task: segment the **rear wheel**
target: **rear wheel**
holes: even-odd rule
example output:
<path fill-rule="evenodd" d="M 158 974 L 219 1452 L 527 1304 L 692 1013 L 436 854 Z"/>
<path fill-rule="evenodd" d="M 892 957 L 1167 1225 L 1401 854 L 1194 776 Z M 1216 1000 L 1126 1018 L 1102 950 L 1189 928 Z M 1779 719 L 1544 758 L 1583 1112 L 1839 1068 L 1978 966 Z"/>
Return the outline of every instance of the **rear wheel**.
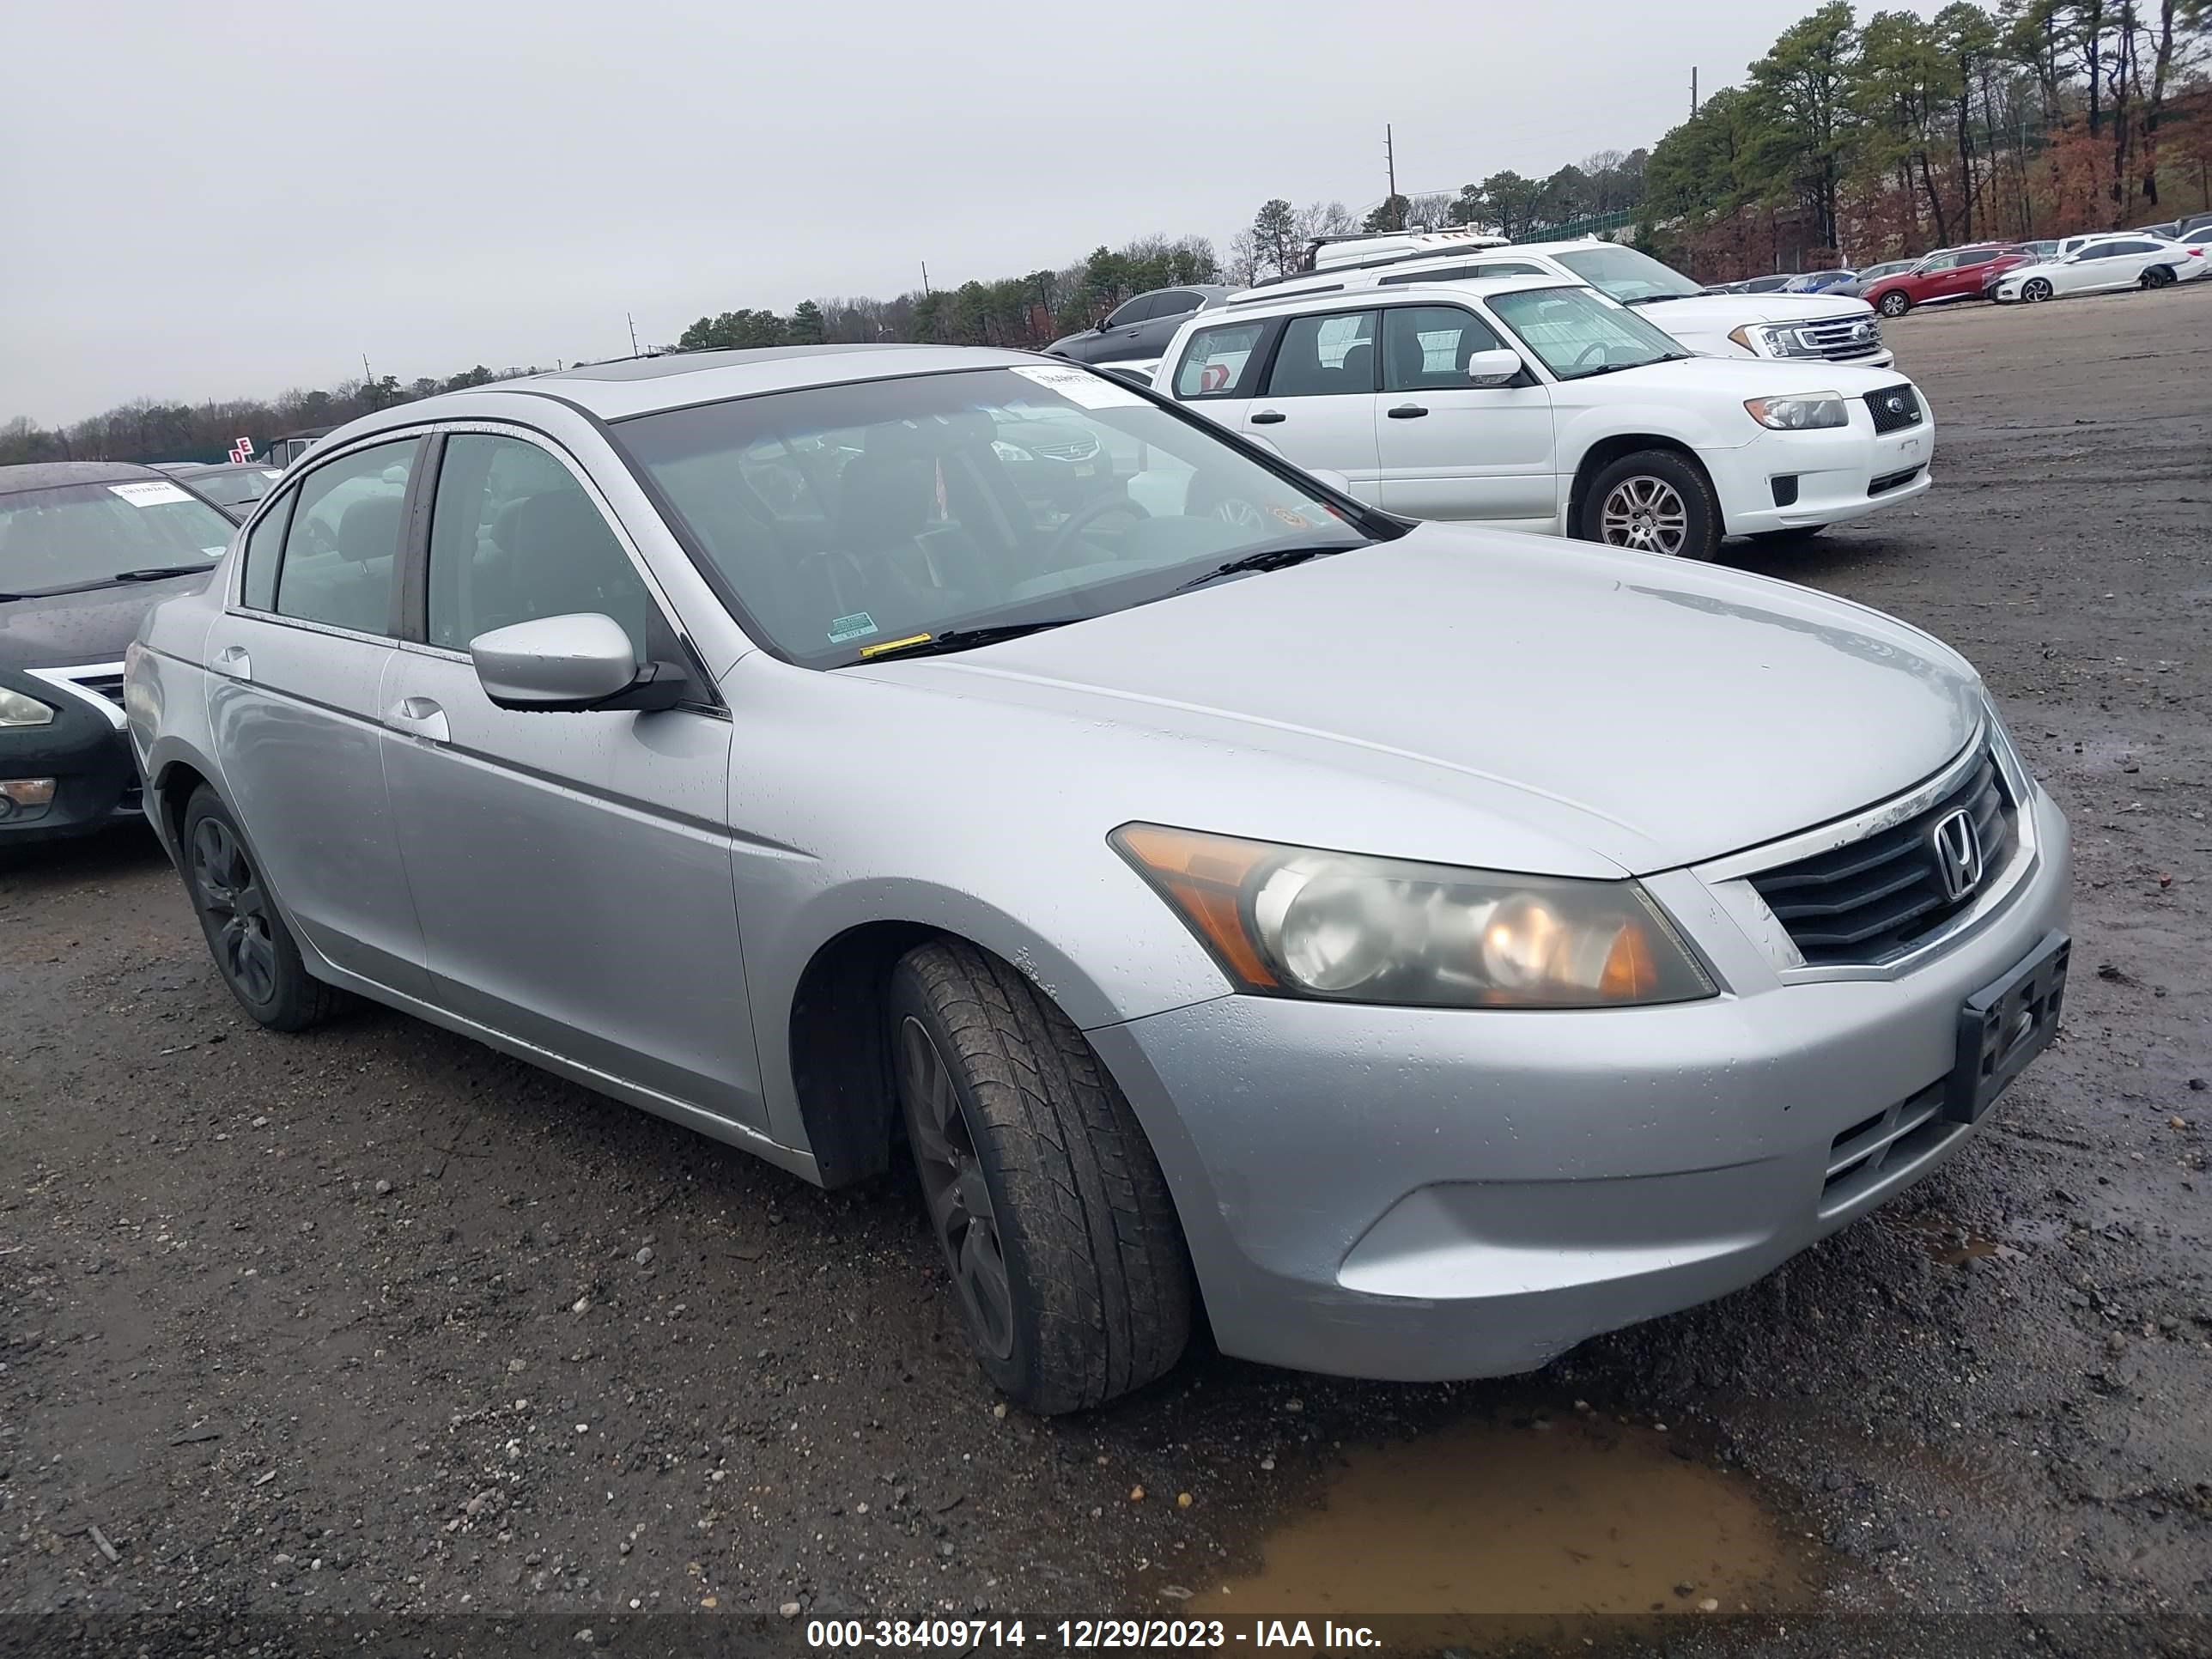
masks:
<path fill-rule="evenodd" d="M 2055 293 L 2052 285 L 2047 279 L 2034 276 L 2023 283 L 2021 292 L 2021 300 L 2030 302 L 2043 302 L 2051 300 Z"/>
<path fill-rule="evenodd" d="M 228 810 L 212 790 L 203 786 L 190 798 L 181 827 L 187 890 L 219 972 L 238 1002 L 260 1024 L 277 1030 L 297 1031 L 322 1022 L 336 1009 L 341 994 L 309 975 L 264 880 Z"/>
<path fill-rule="evenodd" d="M 1893 319 L 1901 316 L 1911 308 L 1911 301 L 1909 296 L 1901 290 L 1892 290 L 1883 294 L 1877 303 L 1877 308 L 1883 316 Z"/>
<path fill-rule="evenodd" d="M 1592 481 L 1583 499 L 1577 531 L 1582 538 L 1641 551 L 1703 560 L 1717 556 L 1722 535 L 1721 515 L 1708 480 L 1698 466 L 1676 451 L 1653 449 L 1629 454 L 1607 465 Z"/>
<path fill-rule="evenodd" d="M 1091 1407 L 1156 1379 L 1174 1365 L 1187 1342 L 1194 1308 L 1190 1267 L 1164 1178 L 1130 1107 L 1079 1030 L 1019 972 L 968 944 L 945 941 L 919 947 L 897 964 L 890 992 L 890 1035 L 903 1118 L 931 1224 L 951 1274 L 975 1359 L 997 1386 L 1028 1409 L 1047 1414 Z"/>
<path fill-rule="evenodd" d="M 2142 273 L 2141 283 L 2145 289 L 2155 289 L 2172 284 L 2176 280 L 2174 272 L 2172 268 L 2162 265 L 2154 265 L 2147 269 Z"/>

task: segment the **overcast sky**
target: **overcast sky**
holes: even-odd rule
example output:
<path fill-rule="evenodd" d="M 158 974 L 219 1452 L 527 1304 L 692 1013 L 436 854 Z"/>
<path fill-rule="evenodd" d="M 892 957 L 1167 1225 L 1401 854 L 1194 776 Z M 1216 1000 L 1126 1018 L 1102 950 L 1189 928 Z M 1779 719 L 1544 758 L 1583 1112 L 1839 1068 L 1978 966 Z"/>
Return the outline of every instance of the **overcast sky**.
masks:
<path fill-rule="evenodd" d="M 644 344 L 669 342 L 702 313 L 916 286 L 921 259 L 939 286 L 1068 263 L 1094 246 L 1158 231 L 1227 239 L 1268 196 L 1368 205 L 1383 195 L 1383 123 L 1395 124 L 1401 191 L 1448 190 L 1503 167 L 1540 174 L 1597 149 L 1648 144 L 1686 111 L 1693 64 L 1705 92 L 1732 81 L 1813 0 L 1601 0 L 1347 6 L 1344 0 L 1027 4 L 948 0 L 763 5 L 740 0 L 74 0 L 9 6 L 0 87 L 0 415 L 65 422 L 125 400 L 264 395 L 374 372 L 415 376 L 626 352 L 628 310 Z"/>

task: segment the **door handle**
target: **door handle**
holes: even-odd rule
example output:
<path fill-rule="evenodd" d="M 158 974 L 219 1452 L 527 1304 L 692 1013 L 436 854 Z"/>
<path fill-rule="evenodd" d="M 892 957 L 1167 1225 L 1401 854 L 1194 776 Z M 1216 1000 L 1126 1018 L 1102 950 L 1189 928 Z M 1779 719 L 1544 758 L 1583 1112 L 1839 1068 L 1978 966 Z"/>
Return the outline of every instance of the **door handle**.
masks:
<path fill-rule="evenodd" d="M 1287 418 L 1280 410 L 1265 410 L 1255 413 L 1250 416 L 1250 423 L 1255 425 L 1266 425 L 1283 422 Z"/>
<path fill-rule="evenodd" d="M 428 697 L 413 696 L 401 700 L 386 713 L 383 723 L 389 730 L 442 744 L 451 740 L 447 715 L 440 704 Z"/>
<path fill-rule="evenodd" d="M 228 676 L 240 681 L 251 682 L 252 675 L 250 656 L 245 647 L 234 644 L 221 649 L 216 659 L 216 666 Z"/>
<path fill-rule="evenodd" d="M 1408 404 L 1391 408 L 1386 411 L 1389 417 L 1395 419 L 1408 419 L 1424 416 L 1430 412 L 1427 407 Z"/>

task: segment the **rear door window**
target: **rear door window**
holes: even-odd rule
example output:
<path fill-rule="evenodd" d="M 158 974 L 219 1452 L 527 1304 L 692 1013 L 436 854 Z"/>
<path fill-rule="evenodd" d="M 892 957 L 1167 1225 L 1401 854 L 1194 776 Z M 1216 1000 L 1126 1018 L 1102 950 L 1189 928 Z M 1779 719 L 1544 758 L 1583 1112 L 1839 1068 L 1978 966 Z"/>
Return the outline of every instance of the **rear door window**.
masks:
<path fill-rule="evenodd" d="M 369 634 L 391 634 L 392 601 L 409 484 L 420 445 L 410 438 L 359 450 L 318 468 L 302 480 L 294 502 L 271 607 L 278 615 Z"/>
<path fill-rule="evenodd" d="M 1267 397 L 1318 396 L 1372 393 L 1376 389 L 1376 313 L 1370 311 L 1293 318 L 1286 327 L 1267 385 Z"/>

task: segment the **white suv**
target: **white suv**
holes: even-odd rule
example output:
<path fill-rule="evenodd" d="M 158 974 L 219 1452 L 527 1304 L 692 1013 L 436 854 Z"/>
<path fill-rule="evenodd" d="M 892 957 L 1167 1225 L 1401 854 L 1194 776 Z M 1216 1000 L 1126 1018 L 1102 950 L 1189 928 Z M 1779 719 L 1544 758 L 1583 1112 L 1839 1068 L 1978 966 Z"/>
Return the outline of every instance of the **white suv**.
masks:
<path fill-rule="evenodd" d="M 1871 306 L 1861 299 L 1824 295 L 1708 293 L 1690 279 L 1632 248 L 1589 237 L 1579 240 L 1439 251 L 1386 249 L 1369 258 L 1275 282 L 1231 296 L 1230 302 L 1291 294 L 1521 276 L 1547 276 L 1557 281 L 1586 283 L 1643 312 L 1647 319 L 1695 352 L 1710 356 L 1822 361 L 1885 369 L 1894 362 Z"/>
<path fill-rule="evenodd" d="M 1916 386 L 1893 373 L 1847 365 L 1717 359 L 1690 354 L 1637 309 L 1585 284 L 1528 277 L 1256 295 L 1196 317 L 1177 333 L 1154 379 L 1153 388 L 1306 467 L 1340 474 L 1357 497 L 1413 519 L 1475 520 L 1666 554 L 1711 558 L 1723 536 L 1793 537 L 1891 507 L 1928 489 L 1934 443 L 1933 416 Z M 1209 508 L 1232 518 L 1249 504 L 1221 501 Z"/>

